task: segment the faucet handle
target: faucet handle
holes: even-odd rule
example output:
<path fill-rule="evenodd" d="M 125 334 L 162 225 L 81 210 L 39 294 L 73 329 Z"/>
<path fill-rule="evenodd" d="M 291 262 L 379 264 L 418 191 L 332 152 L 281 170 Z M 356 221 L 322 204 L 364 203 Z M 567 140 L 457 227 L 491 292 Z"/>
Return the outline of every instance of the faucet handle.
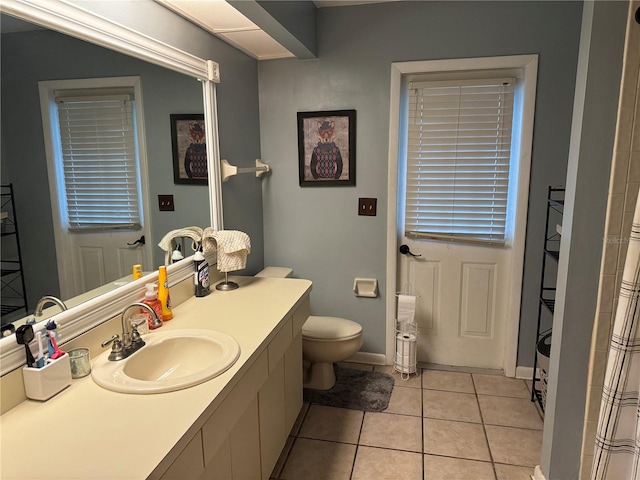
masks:
<path fill-rule="evenodd" d="M 114 360 L 121 360 L 124 356 L 124 349 L 122 341 L 120 339 L 119 335 L 114 334 L 112 338 L 103 342 L 102 342 L 101 346 L 104 348 L 111 344 L 112 344 L 112 349 L 109 355 L 108 359 L 113 361 Z"/>

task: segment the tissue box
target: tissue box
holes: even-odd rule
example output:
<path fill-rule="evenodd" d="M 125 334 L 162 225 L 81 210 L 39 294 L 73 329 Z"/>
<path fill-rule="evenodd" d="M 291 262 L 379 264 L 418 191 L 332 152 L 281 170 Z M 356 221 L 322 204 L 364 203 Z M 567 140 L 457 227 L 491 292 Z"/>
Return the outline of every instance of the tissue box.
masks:
<path fill-rule="evenodd" d="M 69 355 L 66 354 L 47 364 L 43 368 L 23 367 L 23 374 L 26 396 L 31 399 L 43 401 L 47 400 L 70 385 L 72 381 Z"/>

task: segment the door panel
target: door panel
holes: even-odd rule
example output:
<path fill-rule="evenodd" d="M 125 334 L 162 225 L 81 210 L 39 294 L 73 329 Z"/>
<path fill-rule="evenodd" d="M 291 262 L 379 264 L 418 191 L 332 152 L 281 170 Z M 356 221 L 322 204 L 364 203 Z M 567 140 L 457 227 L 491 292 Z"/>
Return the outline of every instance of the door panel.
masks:
<path fill-rule="evenodd" d="M 506 327 L 506 310 L 509 300 L 503 272 L 508 272 L 511 259 L 511 249 L 422 240 L 415 240 L 400 236 L 399 243 L 408 245 L 413 253 L 421 256 L 399 255 L 398 291 L 412 291 L 416 296 L 416 321 L 418 328 L 417 360 L 424 363 L 498 369 L 502 369 L 504 353 L 504 338 Z"/>
<path fill-rule="evenodd" d="M 150 265 L 151 261 L 147 257 L 147 249 L 140 244 L 130 245 L 143 234 L 142 230 L 117 230 L 88 233 L 68 232 L 73 279 L 73 289 L 72 296 L 78 295 L 111 282 L 132 274 L 132 266 L 137 264 Z"/>

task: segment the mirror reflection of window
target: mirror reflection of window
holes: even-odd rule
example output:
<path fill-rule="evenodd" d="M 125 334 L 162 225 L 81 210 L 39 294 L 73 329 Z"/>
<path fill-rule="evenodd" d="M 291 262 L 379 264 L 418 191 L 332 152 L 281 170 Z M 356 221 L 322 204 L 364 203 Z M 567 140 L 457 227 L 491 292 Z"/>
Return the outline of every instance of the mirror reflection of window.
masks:
<path fill-rule="evenodd" d="M 54 227 L 61 247 L 55 252 L 67 267 L 67 275 L 60 275 L 60 287 L 63 297 L 70 298 L 131 275 L 133 265 L 143 265 L 143 269 L 150 270 L 151 245 L 135 240 L 150 237 L 144 213 L 142 184 L 147 173 L 144 143 L 142 105 L 137 101 L 136 88 L 140 87 L 138 77 L 111 78 L 40 82 L 41 99 L 46 140 L 49 144 L 47 159 L 52 192 L 56 192 L 58 208 L 54 215 Z"/>

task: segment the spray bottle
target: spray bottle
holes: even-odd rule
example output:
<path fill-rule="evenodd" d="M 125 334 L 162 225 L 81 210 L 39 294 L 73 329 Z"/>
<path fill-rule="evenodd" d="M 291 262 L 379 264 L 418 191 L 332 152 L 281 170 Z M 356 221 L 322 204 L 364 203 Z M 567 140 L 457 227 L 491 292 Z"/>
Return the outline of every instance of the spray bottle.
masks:
<path fill-rule="evenodd" d="M 210 293 L 209 266 L 205 258 L 202 250 L 202 246 L 200 246 L 194 255 L 194 267 L 195 271 L 194 275 L 195 291 L 195 297 L 204 297 Z"/>

